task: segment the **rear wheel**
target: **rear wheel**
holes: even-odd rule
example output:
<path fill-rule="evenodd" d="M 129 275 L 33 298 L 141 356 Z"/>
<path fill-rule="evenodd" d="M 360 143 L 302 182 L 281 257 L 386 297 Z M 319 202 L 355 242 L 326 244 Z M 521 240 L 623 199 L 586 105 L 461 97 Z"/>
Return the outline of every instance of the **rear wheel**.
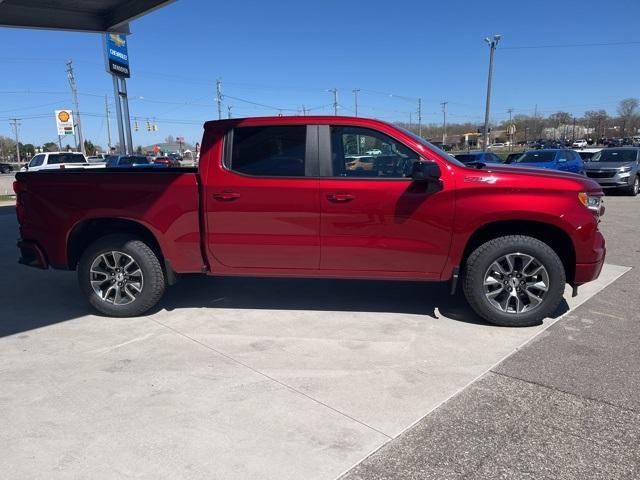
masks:
<path fill-rule="evenodd" d="M 464 293 L 470 305 L 477 314 L 492 324 L 505 326 L 529 326 L 538 324 L 556 310 L 563 296 L 566 280 L 563 264 L 556 253 L 546 243 L 531 237 L 520 235 L 515 235 L 496 238 L 485 243 L 473 251 L 467 261 L 464 276 Z"/>
<path fill-rule="evenodd" d="M 143 314 L 155 305 L 163 294 L 166 283 L 164 273 L 157 255 L 148 245 L 138 238 L 126 235 L 109 235 L 96 241 L 85 250 L 78 264 L 78 279 L 82 290 L 88 298 L 90 304 L 98 311 L 109 316 L 120 317 L 129 317 Z"/>

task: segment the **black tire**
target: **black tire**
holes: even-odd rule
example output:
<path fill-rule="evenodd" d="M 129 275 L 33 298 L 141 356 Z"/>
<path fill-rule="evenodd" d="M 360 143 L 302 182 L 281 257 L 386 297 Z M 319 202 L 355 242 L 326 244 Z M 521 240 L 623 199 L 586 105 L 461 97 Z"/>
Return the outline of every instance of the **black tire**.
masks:
<path fill-rule="evenodd" d="M 631 196 L 637 196 L 640 192 L 640 176 L 636 174 L 634 181 L 634 183 L 626 189 L 626 193 Z"/>
<path fill-rule="evenodd" d="M 564 267 L 558 255 L 545 243 L 532 237 L 521 235 L 512 235 L 493 239 L 481 245 L 473 251 L 467 259 L 464 271 L 463 288 L 466 299 L 474 311 L 481 317 L 490 323 L 501 326 L 518 327 L 532 326 L 539 324 L 556 310 L 562 300 L 566 281 L 566 277 Z M 485 294 L 484 278 L 491 265 L 498 259 L 505 255 L 514 253 L 525 254 L 535 257 L 546 269 L 549 279 L 549 288 L 543 297 L 542 301 L 533 309 L 519 313 L 509 313 L 501 311 L 491 303 Z"/>
<path fill-rule="evenodd" d="M 158 303 L 164 292 L 166 284 L 165 275 L 157 254 L 144 242 L 138 238 L 130 235 L 114 234 L 100 238 L 93 243 L 83 252 L 77 268 L 78 280 L 82 291 L 87 297 L 90 304 L 100 313 L 113 317 L 130 317 L 142 315 Z M 141 291 L 135 295 L 135 299 L 124 305 L 117 305 L 101 298 L 91 285 L 91 266 L 96 258 L 113 251 L 124 253 L 134 260 L 142 273 Z"/>

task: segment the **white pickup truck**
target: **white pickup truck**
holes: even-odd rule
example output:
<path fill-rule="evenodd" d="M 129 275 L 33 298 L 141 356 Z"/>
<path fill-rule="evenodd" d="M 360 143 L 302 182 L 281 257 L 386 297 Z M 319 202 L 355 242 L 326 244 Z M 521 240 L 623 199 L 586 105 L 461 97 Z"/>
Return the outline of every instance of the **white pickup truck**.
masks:
<path fill-rule="evenodd" d="M 35 155 L 26 166 L 21 168 L 21 171 L 33 171 L 59 169 L 88 167 L 90 165 L 84 155 L 79 152 L 48 152 L 44 153 L 40 153 Z"/>

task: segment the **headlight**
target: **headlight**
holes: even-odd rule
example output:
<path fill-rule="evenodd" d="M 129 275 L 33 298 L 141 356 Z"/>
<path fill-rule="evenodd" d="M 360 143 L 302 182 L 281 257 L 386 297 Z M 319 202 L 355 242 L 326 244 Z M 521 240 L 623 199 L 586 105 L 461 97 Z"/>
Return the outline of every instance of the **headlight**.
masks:
<path fill-rule="evenodd" d="M 630 172 L 632 168 L 631 166 L 623 166 L 625 167 L 620 167 L 619 172 L 622 173 L 626 172 Z"/>
<path fill-rule="evenodd" d="M 600 215 L 603 205 L 603 201 L 602 196 L 598 195 L 594 195 L 584 192 L 579 192 L 578 197 L 579 201 L 586 207 L 598 215 Z"/>

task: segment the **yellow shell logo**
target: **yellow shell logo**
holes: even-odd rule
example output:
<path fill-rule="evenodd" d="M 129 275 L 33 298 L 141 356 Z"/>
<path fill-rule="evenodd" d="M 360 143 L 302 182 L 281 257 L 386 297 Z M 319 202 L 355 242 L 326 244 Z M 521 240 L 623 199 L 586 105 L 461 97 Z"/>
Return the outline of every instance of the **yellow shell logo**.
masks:
<path fill-rule="evenodd" d="M 126 41 L 124 37 L 118 34 L 109 34 L 110 40 L 114 43 L 119 47 L 125 46 Z"/>
<path fill-rule="evenodd" d="M 69 113 L 66 111 L 60 111 L 58 114 L 58 118 L 61 122 L 65 122 L 69 121 L 70 117 Z"/>

